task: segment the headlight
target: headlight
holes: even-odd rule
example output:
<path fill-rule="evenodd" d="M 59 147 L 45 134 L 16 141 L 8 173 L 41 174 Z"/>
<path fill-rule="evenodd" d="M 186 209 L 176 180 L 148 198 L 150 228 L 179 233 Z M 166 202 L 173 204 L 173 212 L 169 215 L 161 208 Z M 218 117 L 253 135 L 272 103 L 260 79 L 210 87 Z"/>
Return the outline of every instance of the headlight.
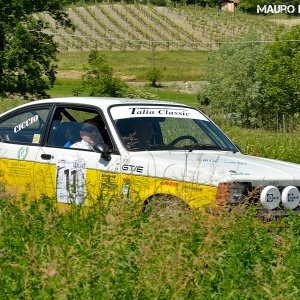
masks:
<path fill-rule="evenodd" d="M 238 182 L 234 183 L 220 183 L 218 187 L 216 198 L 216 205 L 223 206 L 227 204 L 238 204 L 243 202 L 247 197 L 251 200 L 257 200 L 258 196 L 261 204 L 264 208 L 271 211 L 279 207 L 282 212 L 284 208 L 294 210 L 299 208 L 300 200 L 300 193 L 299 188 L 294 186 L 280 187 L 280 188 L 270 185 L 265 187 L 261 190 L 260 188 L 253 189 L 251 183 L 241 183 Z M 259 191 L 261 191 L 259 196 Z"/>
<path fill-rule="evenodd" d="M 280 196 L 280 192 L 278 188 L 274 186 L 266 186 L 262 191 L 260 197 L 260 201 L 263 207 L 269 210 L 272 210 L 279 206 L 281 197 Z"/>
<path fill-rule="evenodd" d="M 285 208 L 290 209 L 294 209 L 299 205 L 300 201 L 300 193 L 298 189 L 296 187 L 292 186 L 286 186 L 282 192 L 282 204 Z"/>

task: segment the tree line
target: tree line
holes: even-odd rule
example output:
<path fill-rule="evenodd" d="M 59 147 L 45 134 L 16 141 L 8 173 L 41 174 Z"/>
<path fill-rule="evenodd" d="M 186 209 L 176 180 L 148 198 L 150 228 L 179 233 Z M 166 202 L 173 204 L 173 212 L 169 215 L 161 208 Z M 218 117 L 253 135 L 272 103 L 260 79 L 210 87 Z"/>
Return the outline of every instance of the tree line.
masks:
<path fill-rule="evenodd" d="M 300 4 L 300 0 L 287 0 L 283 1 L 273 0 L 240 0 L 240 2 L 238 8 L 243 11 L 250 13 L 256 14 L 257 12 L 257 7 L 258 5 L 261 7 L 265 5 L 272 5 L 270 6 L 278 5 L 293 6 L 297 8 Z M 298 14 L 298 9 L 296 9 L 293 14 L 297 15 Z"/>
<path fill-rule="evenodd" d="M 257 13 L 257 6 L 272 5 L 284 5 L 288 6 L 291 5 L 297 7 L 300 5 L 300 0 L 287 0 L 283 1 L 273 0 L 240 0 L 239 4 L 238 4 L 237 8 L 242 11 L 255 14 Z M 178 4 L 188 5 L 193 4 L 202 7 L 221 7 L 222 2 L 223 4 L 227 0 L 139 0 L 138 4 L 139 3 L 144 4 L 149 4 L 165 6 L 167 5 Z M 91 4 L 107 2 L 107 0 L 66 0 L 66 4 Z M 116 3 L 120 2 L 125 3 L 136 3 L 136 0 L 112 0 L 109 2 Z M 293 13 L 298 15 L 298 9 Z"/>

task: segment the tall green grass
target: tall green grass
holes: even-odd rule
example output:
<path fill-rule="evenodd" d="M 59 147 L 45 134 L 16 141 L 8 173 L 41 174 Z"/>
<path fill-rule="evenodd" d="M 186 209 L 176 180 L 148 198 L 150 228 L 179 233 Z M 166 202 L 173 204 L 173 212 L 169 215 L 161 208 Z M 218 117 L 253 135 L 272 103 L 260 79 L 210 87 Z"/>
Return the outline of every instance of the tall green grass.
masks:
<path fill-rule="evenodd" d="M 74 96 L 74 90 L 75 90 L 80 87 L 81 81 L 80 79 L 64 78 L 58 78 L 56 81 L 54 86 L 49 91 L 49 93 L 50 97 L 54 98 L 55 97 L 65 97 Z"/>
<path fill-rule="evenodd" d="M 171 213 L 158 217 L 142 215 L 138 208 L 122 202 L 116 203 L 105 210 L 95 206 L 84 214 L 76 207 L 63 214 L 58 212 L 51 200 L 45 198 L 29 204 L 23 198 L 23 209 L 18 208 L 11 199 L 2 198 L 0 202 L 0 299 L 7 299 L 298 299 L 300 291 L 299 273 L 300 263 L 299 253 L 300 239 L 300 218 L 292 216 L 266 224 L 256 219 L 254 206 L 247 209 L 236 208 L 229 212 L 201 212 L 193 214 L 176 214 L 173 218 Z"/>
<path fill-rule="evenodd" d="M 20 99 L 6 99 L 0 98 L 0 114 L 16 107 L 23 104 L 28 103 L 28 101 Z"/>
<path fill-rule="evenodd" d="M 232 126 L 227 126 L 223 128 L 226 132 L 229 137 L 239 146 L 244 153 L 256 156 L 263 157 L 268 157 L 270 158 L 288 161 L 296 163 L 300 163 L 300 153 L 299 149 L 300 145 L 300 139 L 298 129 L 294 132 L 289 133 L 275 132 L 271 132 L 267 130 L 259 129 L 242 129 L 238 127 Z"/>

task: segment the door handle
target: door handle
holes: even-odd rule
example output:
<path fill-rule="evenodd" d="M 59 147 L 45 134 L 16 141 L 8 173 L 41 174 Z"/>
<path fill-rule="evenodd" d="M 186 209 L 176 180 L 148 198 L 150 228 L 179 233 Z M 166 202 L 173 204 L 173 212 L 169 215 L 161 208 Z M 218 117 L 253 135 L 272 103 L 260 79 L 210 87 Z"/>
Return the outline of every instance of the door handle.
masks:
<path fill-rule="evenodd" d="M 41 154 L 41 158 L 45 160 L 49 160 L 53 158 L 54 157 L 50 154 Z"/>

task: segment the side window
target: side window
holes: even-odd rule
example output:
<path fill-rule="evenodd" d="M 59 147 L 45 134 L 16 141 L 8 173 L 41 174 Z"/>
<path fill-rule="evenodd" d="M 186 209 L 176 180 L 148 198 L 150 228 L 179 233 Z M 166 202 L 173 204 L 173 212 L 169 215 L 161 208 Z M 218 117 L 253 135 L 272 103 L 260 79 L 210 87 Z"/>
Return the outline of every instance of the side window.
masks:
<path fill-rule="evenodd" d="M 0 122 L 0 140 L 7 142 L 27 144 L 40 144 L 44 131 L 46 122 L 49 112 L 49 108 L 42 108 L 44 109 L 39 109 L 20 112 Z"/>
<path fill-rule="evenodd" d="M 68 148 L 74 148 L 79 149 L 92 150 L 93 144 L 99 143 L 103 143 L 103 142 L 109 146 L 112 146 L 104 121 L 101 115 L 96 111 L 89 109 L 69 108 L 65 107 L 61 107 L 56 109 L 50 128 L 47 144 L 49 146 Z"/>

